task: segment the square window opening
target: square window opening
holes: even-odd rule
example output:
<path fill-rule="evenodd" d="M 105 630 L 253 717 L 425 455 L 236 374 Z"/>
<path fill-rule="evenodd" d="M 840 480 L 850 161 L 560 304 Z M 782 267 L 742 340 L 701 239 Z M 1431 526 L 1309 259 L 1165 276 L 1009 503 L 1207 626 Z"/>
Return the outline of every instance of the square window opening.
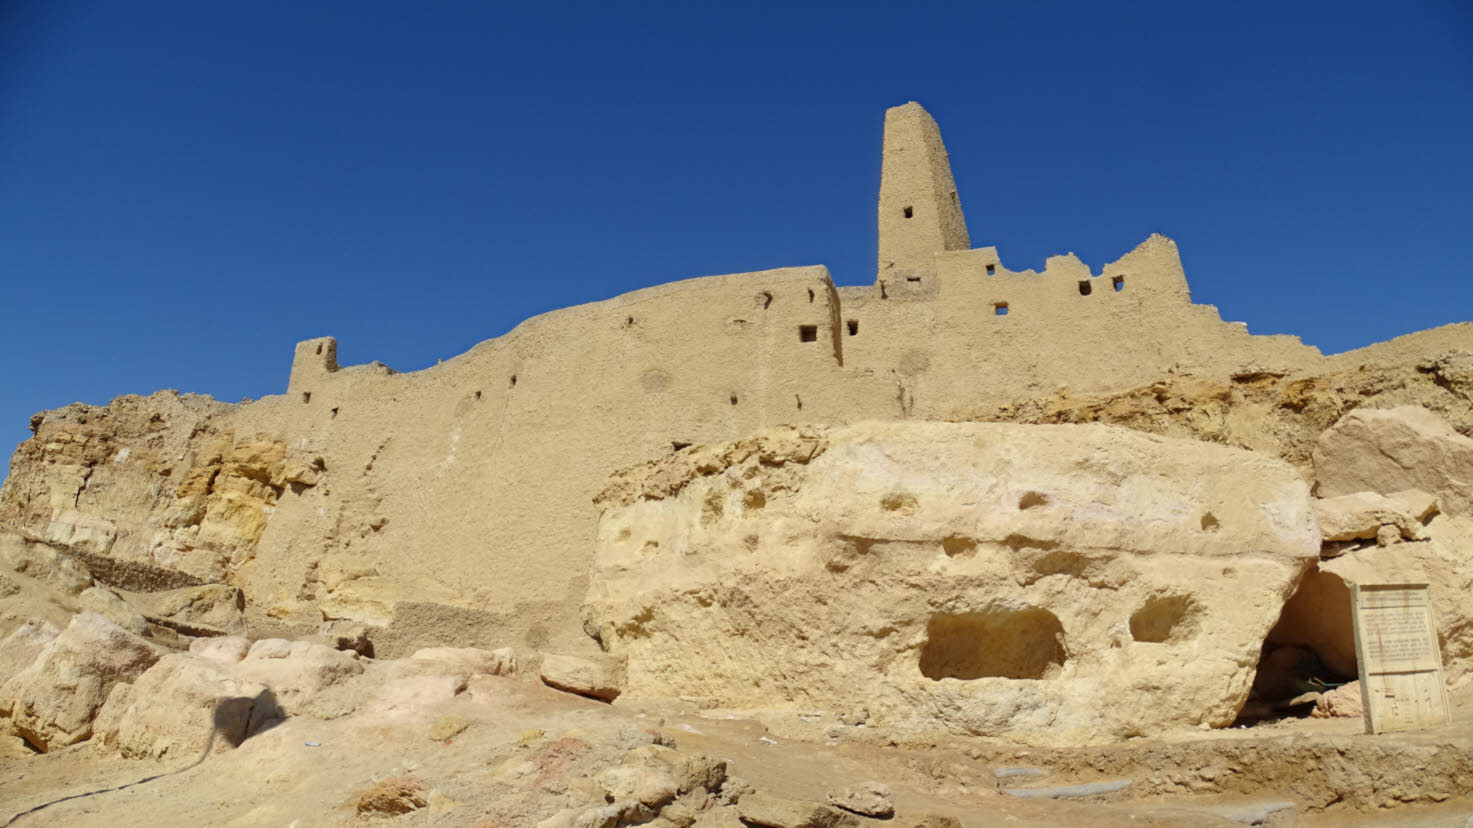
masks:
<path fill-rule="evenodd" d="M 859 323 L 858 320 L 847 320 L 847 327 L 848 333 L 851 337 L 857 335 L 859 327 Z"/>
<path fill-rule="evenodd" d="M 1009 306 L 1007 302 L 999 302 L 994 304 L 995 315 L 1000 316 L 1006 316 L 1009 312 Z"/>
<path fill-rule="evenodd" d="M 996 265 L 988 264 L 986 267 L 986 275 L 996 275 Z"/>
<path fill-rule="evenodd" d="M 1113 277 L 1112 282 L 1113 287 L 1116 292 L 1120 292 L 1123 291 L 1125 282 L 1125 277 L 1122 275 Z"/>
<path fill-rule="evenodd" d="M 1092 284 L 1087 280 L 1082 280 L 1078 282 L 1078 289 L 1081 296 L 1090 296 L 1092 292 Z"/>
<path fill-rule="evenodd" d="M 800 342 L 808 343 L 817 341 L 817 325 L 801 325 L 799 329 Z"/>
<path fill-rule="evenodd" d="M 905 206 L 903 212 L 904 218 L 909 219 L 913 217 L 913 208 L 910 206 Z"/>

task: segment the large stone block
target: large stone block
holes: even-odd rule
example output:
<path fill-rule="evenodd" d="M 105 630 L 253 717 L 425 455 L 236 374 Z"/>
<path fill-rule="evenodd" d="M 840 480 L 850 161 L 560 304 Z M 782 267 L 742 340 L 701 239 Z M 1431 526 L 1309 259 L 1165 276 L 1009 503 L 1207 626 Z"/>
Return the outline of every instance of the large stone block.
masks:
<path fill-rule="evenodd" d="M 44 648 L 31 664 L 0 686 L 0 715 L 9 715 L 17 732 L 41 752 L 73 744 L 91 737 L 94 717 L 116 683 L 133 681 L 162 656 L 160 649 L 96 613 L 85 612 L 75 616 L 67 628 Z"/>
<path fill-rule="evenodd" d="M 1318 494 L 1323 498 L 1369 491 L 1388 495 L 1403 490 L 1418 489 L 1437 495 L 1446 514 L 1473 515 L 1473 440 L 1461 435 L 1439 416 L 1418 405 L 1384 409 L 1357 409 L 1345 415 L 1319 438 L 1313 455 Z"/>
<path fill-rule="evenodd" d="M 692 449 L 619 475 L 602 496 L 597 557 L 584 611 L 606 648 L 628 658 L 626 692 L 637 695 L 702 697 L 724 707 L 783 710 L 868 708 L 873 721 L 906 729 L 1002 736 L 1040 744 L 1107 741 L 1183 726 L 1230 724 L 1247 696 L 1261 645 L 1302 573 L 1317 559 L 1321 543 L 1307 486 L 1293 468 L 1274 458 L 1211 444 L 1165 439 L 1112 427 L 867 423 L 842 428 L 768 431 L 738 443 Z"/>

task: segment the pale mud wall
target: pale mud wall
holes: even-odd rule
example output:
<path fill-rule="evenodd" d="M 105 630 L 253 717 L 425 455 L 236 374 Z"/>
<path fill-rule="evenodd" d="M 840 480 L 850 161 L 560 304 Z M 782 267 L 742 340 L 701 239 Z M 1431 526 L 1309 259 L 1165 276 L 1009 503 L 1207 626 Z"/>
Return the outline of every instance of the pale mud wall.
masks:
<path fill-rule="evenodd" d="M 1322 367 L 1320 352 L 1289 336 L 1251 336 L 1244 325 L 1222 322 L 1213 306 L 1193 305 L 1174 242 L 1157 234 L 1117 261 L 1094 272 L 1072 255 L 1051 257 L 1044 272 L 1007 270 L 993 248 L 937 254 L 934 272 L 910 272 L 895 278 L 882 277 L 873 288 L 842 288 L 846 365 L 894 372 L 905 387 L 908 410 L 918 416 L 945 419 L 970 406 L 1007 404 L 1066 389 L 1076 394 L 1116 390 L 1153 381 L 1171 371 L 1223 376 L 1247 368 L 1270 367 L 1284 373 L 1301 373 Z"/>
<path fill-rule="evenodd" d="M 320 485 L 281 498 L 253 562 L 238 579 L 253 600 L 284 620 L 310 615 L 326 587 L 313 565 L 327 558 L 340 569 L 343 552 L 399 588 L 373 584 L 371 600 L 417 600 L 456 604 L 462 613 L 399 605 L 395 614 L 490 642 L 520 639 L 555 647 L 589 647 L 576 622 L 593 546 L 593 497 L 616 468 L 674 451 L 675 445 L 733 439 L 769 424 L 899 417 L 898 392 L 892 379 L 841 367 L 834 334 L 836 296 L 824 268 L 812 267 L 684 281 L 541 316 L 442 365 L 407 375 L 363 365 L 329 372 L 334 356 L 329 342 L 304 343 L 287 396 L 241 407 L 231 417 L 241 432 L 277 433 L 293 450 L 322 457 L 327 468 Z M 444 630 L 428 629 L 404 633 L 432 637 Z M 364 584 L 352 581 L 337 592 L 352 592 Z"/>
<path fill-rule="evenodd" d="M 239 406 L 118 401 L 107 409 L 49 412 L 35 439 L 21 447 L 0 501 L 0 518 L 48 538 L 90 544 L 113 555 L 239 584 L 254 607 L 287 624 L 316 624 L 326 614 L 391 627 L 380 638 L 386 651 L 432 641 L 587 648 L 577 617 L 593 552 L 594 496 L 614 470 L 694 444 L 734 440 L 763 426 L 885 419 L 1012 419 L 1037 422 L 1102 421 L 1264 450 L 1297 462 L 1296 449 L 1348 408 L 1383 399 L 1426 404 L 1462 426 L 1473 420 L 1453 363 L 1432 372 L 1409 366 L 1450 351 L 1473 352 L 1473 325 L 1450 326 L 1328 359 L 1291 337 L 1257 337 L 1191 301 L 1173 242 L 1157 235 L 1096 275 L 1072 256 L 1051 258 L 1044 273 L 1008 271 L 991 248 L 938 254 L 934 267 L 864 288 L 834 288 L 824 267 L 797 268 L 683 281 L 547 314 L 433 368 L 403 375 L 377 364 L 338 368 L 331 338 L 299 344 L 287 394 Z M 1315 378 L 1341 364 L 1401 366 L 1380 370 L 1358 367 L 1328 382 Z M 1200 389 L 1155 387 L 1170 377 L 1194 378 Z M 1265 413 L 1242 414 L 1233 395 L 1243 396 Z"/>

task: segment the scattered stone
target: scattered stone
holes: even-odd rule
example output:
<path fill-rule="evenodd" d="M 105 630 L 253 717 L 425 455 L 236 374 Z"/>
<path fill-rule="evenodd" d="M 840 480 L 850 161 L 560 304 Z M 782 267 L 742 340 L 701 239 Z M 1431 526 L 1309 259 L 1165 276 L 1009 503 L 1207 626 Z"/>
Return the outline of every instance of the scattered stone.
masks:
<path fill-rule="evenodd" d="M 46 619 L 32 618 L 17 628 L 0 643 L 0 682 L 6 677 L 13 676 L 33 663 L 50 642 L 60 635 L 60 629 Z"/>
<path fill-rule="evenodd" d="M 763 794 L 753 794 L 742 798 L 738 806 L 740 817 L 746 824 L 768 828 L 847 828 L 864 824 L 855 816 L 824 805 L 785 799 Z"/>
<path fill-rule="evenodd" d="M 622 663 L 612 658 L 605 658 L 597 661 L 587 658 L 551 654 L 544 656 L 539 675 L 544 683 L 557 689 L 606 701 L 617 699 L 622 690 Z"/>
<path fill-rule="evenodd" d="M 866 816 L 878 818 L 888 818 L 894 814 L 894 797 L 889 785 L 873 781 L 869 781 L 841 791 L 829 793 L 827 799 L 830 804 L 847 811 Z"/>
<path fill-rule="evenodd" d="M 342 651 L 353 651 L 366 658 L 374 658 L 374 647 L 370 638 L 370 629 L 367 625 L 342 621 L 325 621 L 319 629 L 318 635 L 327 645 Z"/>
<path fill-rule="evenodd" d="M 1121 791 L 1131 786 L 1133 780 L 1127 779 L 1114 780 L 1063 786 L 1057 786 L 1033 788 L 1004 788 L 1002 793 L 1019 798 L 1078 798 L 1096 796 Z"/>
<path fill-rule="evenodd" d="M 470 723 L 463 717 L 453 714 L 447 714 L 436 721 L 429 728 L 428 735 L 431 740 L 439 742 L 447 742 L 468 728 Z"/>
<path fill-rule="evenodd" d="M 474 648 L 436 647 L 418 650 L 411 655 L 411 659 L 441 663 L 466 672 L 472 675 L 477 674 L 504 676 L 511 676 L 516 674 L 516 659 L 514 650 L 510 646 L 492 651 Z"/>
<path fill-rule="evenodd" d="M 223 637 L 197 639 L 189 644 L 189 652 L 197 657 L 222 664 L 228 665 L 237 663 L 246 657 L 252 646 L 249 640 L 240 636 L 227 636 Z"/>
<path fill-rule="evenodd" d="M 20 574 L 37 580 L 70 595 L 78 595 L 93 585 L 93 576 L 89 569 L 74 557 L 60 551 L 48 543 L 30 539 L 15 532 L 0 530 L 0 563 Z"/>
<path fill-rule="evenodd" d="M 1424 537 L 1421 521 L 1401 508 L 1396 501 L 1384 495 L 1367 491 L 1313 501 L 1314 511 L 1324 542 L 1334 542 L 1387 537 L 1394 539 L 1418 540 Z"/>
<path fill-rule="evenodd" d="M 428 792 L 422 784 L 410 775 L 389 778 L 380 781 L 358 795 L 353 803 L 358 814 L 369 815 L 402 815 L 424 807 L 429 803 Z"/>
<path fill-rule="evenodd" d="M 1317 718 L 1363 718 L 1363 702 L 1360 681 L 1353 681 L 1342 686 L 1323 693 L 1316 703 L 1311 716 Z"/>
<path fill-rule="evenodd" d="M 149 631 L 149 623 L 140 612 L 112 590 L 104 587 L 89 587 L 78 594 L 78 604 L 82 610 L 95 612 L 107 618 L 135 635 L 142 636 Z"/>
<path fill-rule="evenodd" d="M 869 713 L 867 709 L 863 708 L 858 708 L 840 716 L 840 722 L 845 725 L 852 727 L 857 727 L 866 724 L 869 720 Z"/>
<path fill-rule="evenodd" d="M 152 623 L 176 628 L 201 628 L 219 631 L 229 635 L 243 635 L 246 631 L 244 595 L 239 588 L 219 583 L 213 583 L 150 593 L 132 593 L 127 597 Z"/>

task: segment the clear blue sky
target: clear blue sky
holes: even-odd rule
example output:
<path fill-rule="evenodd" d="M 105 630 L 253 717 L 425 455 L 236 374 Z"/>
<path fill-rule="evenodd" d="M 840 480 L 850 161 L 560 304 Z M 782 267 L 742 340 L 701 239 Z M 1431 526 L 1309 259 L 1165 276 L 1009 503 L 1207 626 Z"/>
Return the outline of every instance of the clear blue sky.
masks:
<path fill-rule="evenodd" d="M 529 315 L 683 277 L 825 263 L 842 285 L 872 281 L 882 110 L 914 98 L 941 121 L 975 245 L 997 245 L 1010 268 L 1040 267 L 1046 256 L 1072 250 L 1096 267 L 1161 231 L 1179 242 L 1194 296 L 1259 333 L 1293 333 L 1331 353 L 1473 315 L 1473 3 L 1445 2 L 1207 3 L 707 3 L 273 2 L 0 0 L 0 443 L 8 453 L 37 410 L 172 387 L 232 400 L 284 392 L 294 342 L 323 334 L 339 337 L 341 359 L 417 370 L 504 332 Z"/>

